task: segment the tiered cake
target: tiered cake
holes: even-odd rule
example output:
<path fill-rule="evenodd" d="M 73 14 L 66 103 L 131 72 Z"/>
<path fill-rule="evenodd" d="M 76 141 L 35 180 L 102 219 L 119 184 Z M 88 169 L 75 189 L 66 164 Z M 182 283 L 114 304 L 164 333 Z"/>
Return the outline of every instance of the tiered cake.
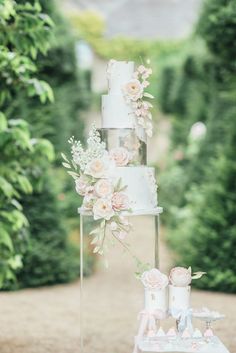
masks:
<path fill-rule="evenodd" d="M 102 127 L 100 131 L 101 137 L 106 144 L 107 149 L 113 156 L 116 162 L 116 170 L 115 177 L 117 180 L 121 178 L 123 184 L 127 186 L 126 193 L 129 197 L 131 209 L 133 214 L 154 214 L 161 210 L 157 208 L 157 187 L 155 179 L 155 172 L 154 168 L 146 166 L 146 152 L 147 148 L 146 141 L 147 139 L 145 129 L 137 124 L 137 119 L 132 106 L 125 97 L 124 90 L 125 84 L 130 83 L 138 81 L 134 79 L 134 62 L 112 61 L 108 64 L 107 76 L 108 80 L 108 94 L 102 96 Z"/>
<path fill-rule="evenodd" d="M 117 61 L 111 60 L 108 65 L 107 75 L 108 81 L 108 94 L 102 97 L 102 128 L 98 131 L 94 125 L 90 131 L 86 150 L 82 145 L 80 141 L 76 141 L 72 136 L 70 140 L 72 157 L 71 161 L 63 154 L 63 164 L 75 181 L 76 191 L 82 198 L 82 202 L 79 212 L 81 216 L 86 215 L 92 216 L 94 221 L 99 221 L 91 232 L 93 252 L 105 256 L 108 248 L 106 244 L 107 232 L 112 239 L 118 240 L 140 265 L 141 261 L 134 256 L 126 241 L 129 231 L 133 228 L 127 215 L 151 215 L 155 216 L 162 212 L 162 208 L 157 205 L 157 188 L 154 168 L 147 167 L 147 137 L 152 135 L 152 126 L 150 109 L 152 106 L 148 99 L 154 98 L 144 90 L 149 84 L 148 80 L 151 70 L 141 65 L 135 70 L 133 62 Z M 140 352 L 181 352 L 228 353 L 228 351 L 214 334 L 208 323 L 223 318 L 220 314 L 207 309 L 195 311 L 190 307 L 191 280 L 200 278 L 205 272 L 197 272 L 192 275 L 190 268 L 177 267 L 171 270 L 169 277 L 162 273 L 156 268 L 148 268 L 141 275 L 141 280 L 144 286 L 144 306 L 139 316 L 140 322 L 138 333 L 135 339 L 134 353 Z M 172 316 L 177 322 L 177 330 L 172 326 L 166 334 L 159 323 L 168 317 Z M 192 316 L 206 321 L 207 328 L 203 335 L 199 330 L 192 327 Z M 81 279 L 83 276 L 83 223 L 81 217 Z"/>

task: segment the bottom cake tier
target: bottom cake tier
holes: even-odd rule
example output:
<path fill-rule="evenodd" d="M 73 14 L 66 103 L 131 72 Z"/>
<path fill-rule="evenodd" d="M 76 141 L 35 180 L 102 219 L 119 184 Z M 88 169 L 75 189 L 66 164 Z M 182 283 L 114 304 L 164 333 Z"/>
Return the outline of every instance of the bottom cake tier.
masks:
<path fill-rule="evenodd" d="M 127 187 L 125 191 L 129 198 L 131 206 L 131 208 L 135 214 L 135 212 L 143 214 L 143 212 L 147 214 L 151 212 L 157 208 L 157 186 L 155 176 L 155 169 L 151 167 L 143 166 L 137 166 L 133 167 L 117 167 L 116 169 L 115 182 L 118 182 L 119 178 L 122 181 L 122 185 Z"/>

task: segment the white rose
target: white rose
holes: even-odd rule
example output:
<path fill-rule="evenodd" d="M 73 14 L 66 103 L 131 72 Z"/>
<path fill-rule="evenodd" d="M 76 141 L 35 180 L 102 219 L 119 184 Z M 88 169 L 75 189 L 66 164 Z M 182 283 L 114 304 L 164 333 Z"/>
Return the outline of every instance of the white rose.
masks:
<path fill-rule="evenodd" d="M 137 101 L 138 99 L 142 98 L 143 93 L 143 89 L 142 85 L 138 79 L 134 79 L 130 81 L 123 87 L 123 91 L 126 97 L 133 101 Z"/>
<path fill-rule="evenodd" d="M 88 163 L 85 169 L 85 174 L 87 174 L 92 176 L 95 178 L 106 178 L 112 175 L 112 171 L 113 171 L 115 165 L 113 161 L 106 155 L 101 158 L 96 158 L 92 160 L 92 161 Z"/>
<path fill-rule="evenodd" d="M 188 286 L 191 282 L 192 278 L 191 274 L 191 270 L 183 267 L 176 267 L 171 270 L 169 277 L 171 284 L 178 287 L 184 287 Z"/>
<path fill-rule="evenodd" d="M 86 210 L 92 210 L 95 202 L 96 202 L 97 198 L 92 194 L 88 194 L 86 195 L 85 196 L 83 200 L 82 207 L 82 208 Z"/>
<path fill-rule="evenodd" d="M 75 184 L 76 192 L 81 195 L 83 196 L 87 193 L 87 189 L 90 187 L 89 182 L 87 177 L 83 175 L 80 176 L 80 177 L 75 180 Z"/>
<path fill-rule="evenodd" d="M 113 192 L 113 186 L 109 180 L 105 179 L 100 179 L 96 184 L 95 183 L 94 190 L 97 196 L 100 197 L 105 198 L 111 196 L 111 195 Z"/>
<path fill-rule="evenodd" d="M 165 274 L 161 273 L 158 269 L 155 268 L 148 271 L 145 271 L 142 275 L 141 280 L 143 284 L 146 288 L 153 289 L 161 289 L 165 288 L 168 284 L 168 278 Z"/>
<path fill-rule="evenodd" d="M 110 218 L 114 215 L 114 211 L 112 207 L 111 201 L 101 198 L 94 203 L 93 208 L 94 219 L 96 220 L 101 219 L 110 220 Z"/>
<path fill-rule="evenodd" d="M 129 162 L 129 153 L 127 149 L 123 147 L 116 147 L 118 148 L 114 148 L 110 151 L 110 155 L 114 160 L 117 166 L 126 166 Z"/>

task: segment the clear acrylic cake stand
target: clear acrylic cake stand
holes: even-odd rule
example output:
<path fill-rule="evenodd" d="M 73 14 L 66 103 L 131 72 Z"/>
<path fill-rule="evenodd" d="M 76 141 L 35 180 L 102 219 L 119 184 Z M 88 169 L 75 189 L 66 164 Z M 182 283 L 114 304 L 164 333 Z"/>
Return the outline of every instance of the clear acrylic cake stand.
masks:
<path fill-rule="evenodd" d="M 80 353 L 84 353 L 84 325 L 83 304 L 83 300 L 84 270 L 84 217 L 92 215 L 87 212 L 85 212 L 79 208 L 78 212 L 80 216 Z M 159 216 L 163 211 L 162 207 L 159 207 L 150 212 L 144 213 L 145 212 L 126 214 L 130 217 L 141 216 L 154 216 L 154 220 L 155 224 L 154 231 L 155 232 L 154 237 L 154 264 L 157 269 L 159 266 Z"/>

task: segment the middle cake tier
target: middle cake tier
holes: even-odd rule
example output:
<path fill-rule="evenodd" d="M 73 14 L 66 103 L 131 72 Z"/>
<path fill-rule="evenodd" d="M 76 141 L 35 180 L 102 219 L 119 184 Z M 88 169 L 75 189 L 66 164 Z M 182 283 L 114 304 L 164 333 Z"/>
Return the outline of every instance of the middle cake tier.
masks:
<path fill-rule="evenodd" d="M 146 142 L 140 139 L 136 134 L 135 129 L 129 128 L 115 129 L 117 128 L 103 128 L 98 130 L 100 134 L 102 141 L 106 142 L 106 147 L 108 151 L 117 155 L 122 154 L 124 158 L 122 160 L 124 164 L 120 166 L 129 166 L 146 165 L 147 161 L 147 146 Z"/>
<path fill-rule="evenodd" d="M 151 212 L 157 208 L 158 201 L 157 198 L 157 185 L 155 177 L 155 170 L 153 167 L 139 166 L 129 167 L 116 167 L 116 172 L 115 179 L 117 183 L 121 178 L 122 182 L 122 186 L 127 186 L 125 192 L 129 198 L 131 208 L 134 213 L 146 213 Z"/>

